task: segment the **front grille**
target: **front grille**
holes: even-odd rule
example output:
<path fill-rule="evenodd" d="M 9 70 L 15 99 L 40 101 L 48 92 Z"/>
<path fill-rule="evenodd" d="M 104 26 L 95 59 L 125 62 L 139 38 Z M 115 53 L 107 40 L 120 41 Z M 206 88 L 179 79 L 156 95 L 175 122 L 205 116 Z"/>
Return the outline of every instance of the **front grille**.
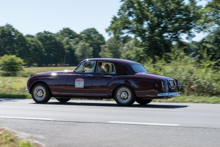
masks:
<path fill-rule="evenodd" d="M 168 82 L 169 88 L 174 89 L 176 88 L 176 81 L 174 80 L 168 80 Z"/>

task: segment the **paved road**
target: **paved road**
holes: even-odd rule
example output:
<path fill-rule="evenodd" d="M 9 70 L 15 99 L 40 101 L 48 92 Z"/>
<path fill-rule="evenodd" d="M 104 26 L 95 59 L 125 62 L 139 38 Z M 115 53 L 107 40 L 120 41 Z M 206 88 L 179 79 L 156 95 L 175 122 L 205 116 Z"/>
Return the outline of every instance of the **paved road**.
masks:
<path fill-rule="evenodd" d="M 48 104 L 35 104 L 32 100 L 6 99 L 0 99 L 0 126 L 8 128 L 22 133 L 23 135 L 38 141 L 42 143 L 46 146 L 57 147 L 87 146 L 91 147 L 106 146 L 110 147 L 113 146 L 127 147 L 150 146 L 158 147 L 162 146 L 185 147 L 201 147 L 203 146 L 220 147 L 220 142 L 219 138 L 220 134 L 220 104 L 202 104 L 180 103 L 151 103 L 147 106 L 139 106 L 138 104 L 128 107 L 121 107 L 112 101 L 92 101 L 72 100 L 66 104 L 61 104 L 55 100 L 51 100 Z"/>

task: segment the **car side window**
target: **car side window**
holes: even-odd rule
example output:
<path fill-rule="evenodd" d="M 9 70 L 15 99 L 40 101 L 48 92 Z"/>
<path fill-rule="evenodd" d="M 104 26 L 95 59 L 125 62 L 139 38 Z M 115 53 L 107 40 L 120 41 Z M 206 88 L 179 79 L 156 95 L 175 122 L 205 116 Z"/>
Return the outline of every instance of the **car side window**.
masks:
<path fill-rule="evenodd" d="M 77 73 L 94 73 L 95 65 L 95 61 L 86 61 L 82 63 L 75 71 Z"/>
<path fill-rule="evenodd" d="M 101 62 L 99 61 L 97 65 L 96 72 L 97 73 L 112 74 L 116 74 L 116 72 L 115 65 L 113 63 L 107 62 Z"/>

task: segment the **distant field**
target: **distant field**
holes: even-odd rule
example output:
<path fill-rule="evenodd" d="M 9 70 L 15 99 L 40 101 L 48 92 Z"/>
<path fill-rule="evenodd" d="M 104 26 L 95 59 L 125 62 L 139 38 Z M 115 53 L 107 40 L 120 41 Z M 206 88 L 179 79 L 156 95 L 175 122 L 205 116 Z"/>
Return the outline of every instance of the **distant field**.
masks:
<path fill-rule="evenodd" d="M 23 68 L 25 72 L 37 73 L 42 72 L 57 71 L 61 71 L 65 69 L 68 70 L 72 70 L 76 67 L 74 66 L 70 67 L 64 67 L 66 68 L 62 67 L 33 67 Z"/>

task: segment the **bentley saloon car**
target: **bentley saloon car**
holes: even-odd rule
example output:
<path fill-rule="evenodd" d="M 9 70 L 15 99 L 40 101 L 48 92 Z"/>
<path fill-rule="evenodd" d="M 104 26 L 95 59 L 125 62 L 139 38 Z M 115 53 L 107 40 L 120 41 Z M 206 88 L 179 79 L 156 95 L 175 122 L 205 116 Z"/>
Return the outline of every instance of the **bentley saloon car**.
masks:
<path fill-rule="evenodd" d="M 140 63 L 128 60 L 117 59 L 107 58 L 92 58 L 83 60 L 73 71 L 66 70 L 62 71 L 41 73 L 32 75 L 29 79 L 27 83 L 27 88 L 29 88 L 24 91 L 31 94 L 33 99 L 37 103 L 47 103 L 51 97 L 55 97 L 58 101 L 62 102 L 66 102 L 73 98 L 111 99 L 112 98 L 116 101 L 118 105 L 126 106 L 131 105 L 136 101 L 138 104 L 145 105 L 149 103 L 154 99 L 161 99 L 174 97 L 180 95 L 180 87 L 179 82 L 175 79 L 163 76 L 151 74 L 143 67 Z"/>

